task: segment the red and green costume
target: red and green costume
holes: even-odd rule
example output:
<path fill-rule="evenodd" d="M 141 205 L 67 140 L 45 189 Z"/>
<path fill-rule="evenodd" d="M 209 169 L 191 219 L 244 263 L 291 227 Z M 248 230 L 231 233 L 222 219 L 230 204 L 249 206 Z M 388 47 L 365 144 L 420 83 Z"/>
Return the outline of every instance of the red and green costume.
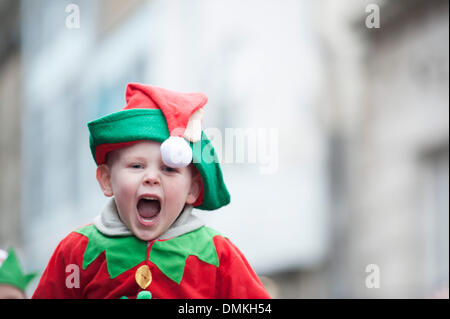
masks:
<path fill-rule="evenodd" d="M 186 205 L 175 223 L 163 234 L 149 243 L 139 240 L 120 221 L 114 201 L 110 202 L 100 216 L 95 219 L 94 223 L 70 233 L 55 250 L 32 298 L 266 298 L 270 297 L 242 253 L 230 240 L 202 223 L 190 213 L 193 207 L 203 210 L 215 210 L 229 203 L 230 199 L 215 151 L 207 136 L 201 129 L 201 121 L 207 98 L 203 93 L 179 93 L 156 87 L 133 83 L 127 86 L 126 95 L 127 104 L 121 111 L 107 115 L 88 124 L 92 156 L 98 166 L 104 163 L 108 152 L 145 140 L 161 142 L 161 156 L 164 163 L 172 167 L 185 167 L 192 162 L 201 175 L 203 187 L 197 201 L 192 205 Z"/>
<path fill-rule="evenodd" d="M 268 294 L 243 255 L 231 241 L 210 228 L 203 226 L 198 229 L 174 238 L 163 240 L 156 240 L 148 244 L 133 236 L 119 237 L 108 237 L 99 232 L 94 225 L 89 225 L 70 234 L 59 244 L 48 265 L 32 298 L 135 298 L 143 290 L 150 291 L 153 298 L 269 298 Z M 79 267 L 80 275 L 79 288 L 67 286 L 66 281 L 68 277 L 66 267 L 71 264 Z M 143 265 L 147 265 L 150 271 L 150 283 L 144 290 L 136 279 L 137 272 Z"/>

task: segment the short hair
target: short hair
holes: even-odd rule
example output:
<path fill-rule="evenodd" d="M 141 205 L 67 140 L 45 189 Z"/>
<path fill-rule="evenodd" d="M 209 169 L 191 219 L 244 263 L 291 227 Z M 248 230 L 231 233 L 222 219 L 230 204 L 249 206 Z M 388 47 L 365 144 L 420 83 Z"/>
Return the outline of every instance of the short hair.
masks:
<path fill-rule="evenodd" d="M 109 152 L 108 152 L 105 157 L 105 163 L 110 169 L 114 163 L 115 163 L 118 158 L 119 154 L 118 150 L 114 150 Z"/>

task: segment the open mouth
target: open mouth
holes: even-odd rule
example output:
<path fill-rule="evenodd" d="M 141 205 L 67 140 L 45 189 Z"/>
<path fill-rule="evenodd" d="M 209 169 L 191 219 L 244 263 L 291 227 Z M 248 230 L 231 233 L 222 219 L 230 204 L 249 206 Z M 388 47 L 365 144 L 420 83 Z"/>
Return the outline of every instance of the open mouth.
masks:
<path fill-rule="evenodd" d="M 148 197 L 144 197 L 140 199 L 139 198 L 137 205 L 138 218 L 139 217 L 141 223 L 147 226 L 156 220 L 157 216 L 158 217 L 161 210 L 161 204 L 158 198 Z"/>

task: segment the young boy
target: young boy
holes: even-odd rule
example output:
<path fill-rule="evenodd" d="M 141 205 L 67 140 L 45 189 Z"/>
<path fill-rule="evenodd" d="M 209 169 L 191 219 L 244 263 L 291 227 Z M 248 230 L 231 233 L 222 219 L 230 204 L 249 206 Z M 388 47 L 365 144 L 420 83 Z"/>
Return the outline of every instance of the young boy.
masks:
<path fill-rule="evenodd" d="M 141 299 L 160 298 L 271 298 L 243 255 L 230 240 L 211 228 L 205 226 L 201 220 L 192 214 L 192 209 L 215 210 L 229 203 L 230 199 L 214 149 L 206 136 L 202 131 L 200 123 L 207 97 L 201 93 L 179 93 L 156 87 L 133 83 L 127 86 L 126 95 L 127 104 L 122 111 L 107 115 L 88 124 L 90 135 L 90 148 L 97 165 L 97 180 L 105 196 L 111 197 L 106 206 L 92 224 L 70 233 L 56 249 L 32 298 L 137 298 Z"/>

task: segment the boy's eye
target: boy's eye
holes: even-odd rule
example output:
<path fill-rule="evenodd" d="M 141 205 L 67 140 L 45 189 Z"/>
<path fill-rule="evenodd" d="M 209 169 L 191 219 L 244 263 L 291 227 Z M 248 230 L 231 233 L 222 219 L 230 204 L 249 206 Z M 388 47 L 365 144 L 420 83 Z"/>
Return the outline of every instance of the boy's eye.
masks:
<path fill-rule="evenodd" d="M 163 166 L 162 170 L 168 172 L 174 172 L 177 170 L 175 169 L 167 166 Z"/>
<path fill-rule="evenodd" d="M 135 164 L 131 165 L 132 168 L 136 168 L 136 169 L 144 167 L 140 164 Z"/>

